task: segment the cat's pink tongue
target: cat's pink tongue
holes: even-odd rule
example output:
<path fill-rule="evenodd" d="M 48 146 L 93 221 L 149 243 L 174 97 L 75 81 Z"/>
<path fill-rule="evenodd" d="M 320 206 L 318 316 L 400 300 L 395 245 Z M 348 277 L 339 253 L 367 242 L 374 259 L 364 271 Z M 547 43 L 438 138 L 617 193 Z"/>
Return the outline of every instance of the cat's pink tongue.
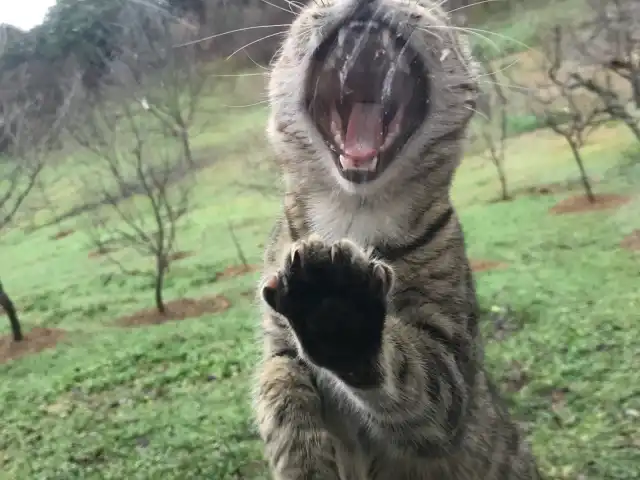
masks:
<path fill-rule="evenodd" d="M 344 156 L 343 163 L 348 163 L 343 168 L 362 168 L 373 161 L 378 154 L 380 147 L 383 143 L 383 115 L 384 113 L 382 105 L 371 103 L 355 103 L 349 116 L 344 144 Z"/>

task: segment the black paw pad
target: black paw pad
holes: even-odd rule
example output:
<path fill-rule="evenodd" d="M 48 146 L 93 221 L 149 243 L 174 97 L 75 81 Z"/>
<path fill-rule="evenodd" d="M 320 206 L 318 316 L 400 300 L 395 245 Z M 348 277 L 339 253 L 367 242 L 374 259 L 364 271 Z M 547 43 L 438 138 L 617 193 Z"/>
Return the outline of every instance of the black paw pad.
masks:
<path fill-rule="evenodd" d="M 352 384 L 370 384 L 376 382 L 377 356 L 380 350 L 387 304 L 386 297 L 393 283 L 393 273 L 387 265 L 371 259 L 350 241 L 343 241 L 330 245 L 315 239 L 295 244 L 278 275 L 267 282 L 262 291 L 263 298 L 270 307 L 288 320 L 299 341 L 305 356 L 317 365 L 330 370 Z"/>

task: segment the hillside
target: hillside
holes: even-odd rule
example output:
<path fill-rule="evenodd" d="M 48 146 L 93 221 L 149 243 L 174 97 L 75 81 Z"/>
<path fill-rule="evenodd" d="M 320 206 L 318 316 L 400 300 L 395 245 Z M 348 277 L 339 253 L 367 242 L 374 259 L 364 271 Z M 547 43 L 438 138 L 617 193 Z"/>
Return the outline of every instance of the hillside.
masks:
<path fill-rule="evenodd" d="M 90 227 L 104 215 L 112 219 L 106 237 L 126 227 L 131 211 L 152 226 L 154 214 L 141 185 L 109 204 L 95 187 L 107 183 L 94 168 L 104 159 L 75 144 L 72 134 L 62 136 L 62 146 L 51 153 L 39 182 L 0 236 L 0 278 L 19 313 L 27 340 L 12 342 L 9 325 L 0 311 L 0 479 L 164 479 L 265 480 L 269 478 L 251 413 L 250 394 L 260 346 L 257 341 L 258 312 L 255 297 L 263 246 L 280 205 L 273 155 L 266 142 L 265 70 L 255 65 L 232 71 L 229 63 L 209 58 L 207 82 L 198 99 L 201 110 L 190 129 L 194 176 L 179 170 L 167 187 L 167 195 L 192 187 L 192 196 L 173 245 L 163 289 L 167 312 L 163 316 L 154 306 L 154 255 L 133 246 L 98 245 Z M 622 121 L 609 119 L 587 135 L 580 151 L 598 201 L 588 203 L 570 145 L 533 113 L 519 90 L 535 90 L 544 76 L 536 66 L 544 27 L 574 16 L 579 0 L 522 10 L 514 1 L 515 16 L 484 12 L 474 41 L 494 61 L 511 66 L 505 82 L 519 82 L 521 88 L 505 88 L 509 96 L 504 161 L 510 199 L 500 199 L 500 183 L 481 133 L 482 115 L 477 114 L 467 154 L 455 178 L 452 196 L 460 215 L 481 303 L 489 367 L 530 439 L 548 480 L 635 480 L 640 478 L 640 393 L 637 380 L 640 365 L 639 280 L 640 243 L 640 141 Z M 157 120 L 148 106 L 163 90 L 160 80 L 130 102 L 113 97 L 108 105 L 121 114 L 109 131 L 112 110 L 100 111 L 95 147 L 108 133 L 118 137 L 118 159 L 136 155 L 135 136 L 127 125 L 146 129 Z M 168 129 L 150 135 L 152 166 L 158 169 L 168 162 L 181 131 Z M 256 26 L 260 23 L 264 2 L 221 2 Z M 178 102 L 188 97 L 188 86 L 183 83 Z M 205 22 L 224 21 L 207 12 Z M 127 170 L 133 180 L 142 168 Z M 490 78 L 481 79 L 490 92 Z M 0 169 L 11 165 L 2 158 Z"/>

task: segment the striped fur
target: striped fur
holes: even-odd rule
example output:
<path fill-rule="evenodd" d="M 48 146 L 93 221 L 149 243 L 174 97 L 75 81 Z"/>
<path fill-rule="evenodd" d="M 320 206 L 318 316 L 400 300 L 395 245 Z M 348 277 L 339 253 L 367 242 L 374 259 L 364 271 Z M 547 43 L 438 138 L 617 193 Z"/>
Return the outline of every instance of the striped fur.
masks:
<path fill-rule="evenodd" d="M 466 255 L 462 230 L 448 195 L 477 92 L 472 65 L 461 38 L 448 29 L 446 15 L 430 0 L 380 0 L 369 2 L 391 23 L 413 29 L 412 40 L 429 63 L 434 90 L 432 112 L 386 173 L 370 184 L 353 186 L 336 176 L 326 148 L 303 113 L 299 96 L 310 53 L 329 29 L 362 2 L 354 0 L 325 0 L 306 7 L 296 19 L 273 68 L 270 87 L 271 109 L 269 136 L 280 159 L 286 187 L 282 217 L 277 221 L 265 254 L 265 268 L 260 290 L 263 307 L 264 356 L 258 370 L 255 395 L 255 415 L 275 480 L 536 480 L 540 478 L 533 457 L 485 373 L 474 282 Z"/>

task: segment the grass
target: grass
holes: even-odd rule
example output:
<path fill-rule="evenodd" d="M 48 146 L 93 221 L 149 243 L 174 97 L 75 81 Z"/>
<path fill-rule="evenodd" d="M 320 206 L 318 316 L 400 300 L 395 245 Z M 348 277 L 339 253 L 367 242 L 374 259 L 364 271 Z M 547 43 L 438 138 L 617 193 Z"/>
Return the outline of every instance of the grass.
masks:
<path fill-rule="evenodd" d="M 224 313 L 157 326 L 128 329 L 114 327 L 114 319 L 153 304 L 149 285 L 140 279 L 122 276 L 103 260 L 88 258 L 89 248 L 81 231 L 59 240 L 50 240 L 56 229 L 47 227 L 28 234 L 16 228 L 2 238 L 3 281 L 20 308 L 26 331 L 37 326 L 63 328 L 70 333 L 58 348 L 1 365 L 0 412 L 4 422 L 0 435 L 0 478 L 268 479 L 250 412 L 251 377 L 259 349 L 255 338 L 258 313 L 251 300 L 258 273 L 219 280 L 215 274 L 238 261 L 225 224 L 231 218 L 251 262 L 257 262 L 277 204 L 249 191 L 240 194 L 233 185 L 245 173 L 231 157 L 202 171 L 198 206 L 182 231 L 179 248 L 196 254 L 175 264 L 167 283 L 167 299 L 224 294 L 233 305 Z M 640 359 L 640 329 L 638 325 L 637 256 L 617 248 L 621 237 L 640 225 L 636 203 L 619 211 L 552 216 L 546 210 L 564 196 L 520 197 L 510 203 L 490 203 L 497 192 L 497 182 L 488 162 L 472 156 L 464 162 L 456 178 L 454 194 L 466 232 L 470 257 L 503 261 L 510 267 L 477 274 L 479 295 L 486 310 L 510 307 L 513 312 L 508 321 L 514 331 L 502 340 L 488 340 L 489 367 L 507 391 L 515 415 L 528 426 L 541 465 L 552 479 L 575 479 L 581 473 L 589 478 L 632 479 L 640 475 L 638 423 L 640 396 L 636 380 Z M 511 141 L 506 168 L 514 187 L 563 180 L 576 176 L 569 151 L 550 134 L 535 132 Z M 588 166 L 601 178 L 597 191 L 632 192 L 638 185 L 628 177 L 640 173 L 625 153 L 631 144 L 622 129 L 612 127 L 585 151 Z M 496 324 L 489 315 L 483 327 L 492 339 Z M 148 262 L 129 252 L 130 262 Z M 80 227 L 71 220 L 62 227 Z"/>
<path fill-rule="evenodd" d="M 513 115 L 508 118 L 506 132 L 508 137 L 515 136 L 533 131 L 543 127 L 542 123 L 539 118 L 532 114 L 524 114 L 522 115 Z"/>

